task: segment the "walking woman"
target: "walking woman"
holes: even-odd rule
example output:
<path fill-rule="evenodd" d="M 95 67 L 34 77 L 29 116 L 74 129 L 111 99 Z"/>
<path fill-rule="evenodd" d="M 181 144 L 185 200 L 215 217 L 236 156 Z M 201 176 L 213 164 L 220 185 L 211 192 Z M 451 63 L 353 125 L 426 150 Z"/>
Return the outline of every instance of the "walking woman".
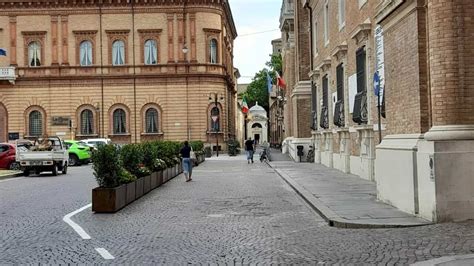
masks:
<path fill-rule="evenodd" d="M 180 151 L 180 153 L 183 159 L 182 160 L 183 170 L 186 181 L 187 182 L 191 181 L 192 180 L 191 175 L 192 177 L 192 161 L 190 157 L 191 149 L 187 140 L 184 142 L 184 146 Z"/>

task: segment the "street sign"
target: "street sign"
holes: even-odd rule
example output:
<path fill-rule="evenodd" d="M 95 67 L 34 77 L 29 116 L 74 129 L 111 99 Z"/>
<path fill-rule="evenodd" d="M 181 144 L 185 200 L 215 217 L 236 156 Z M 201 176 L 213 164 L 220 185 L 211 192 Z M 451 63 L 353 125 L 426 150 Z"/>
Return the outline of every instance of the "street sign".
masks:
<path fill-rule="evenodd" d="M 380 77 L 377 71 L 376 73 L 375 71 L 373 80 L 374 92 L 375 96 L 379 96 L 380 90 Z"/>

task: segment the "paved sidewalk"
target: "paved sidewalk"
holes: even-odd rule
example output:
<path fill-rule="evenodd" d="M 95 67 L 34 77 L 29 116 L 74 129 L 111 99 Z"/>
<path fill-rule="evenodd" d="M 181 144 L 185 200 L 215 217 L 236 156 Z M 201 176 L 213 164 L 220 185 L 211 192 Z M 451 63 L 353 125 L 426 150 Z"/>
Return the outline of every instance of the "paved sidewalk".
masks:
<path fill-rule="evenodd" d="M 410 227 L 430 224 L 428 220 L 421 219 L 401 211 L 389 205 L 376 201 L 376 188 L 375 183 L 362 179 L 354 175 L 346 174 L 334 169 L 329 168 L 319 164 L 301 163 L 286 160 L 286 155 L 279 154 L 273 149 L 273 161 L 269 163 L 272 168 L 330 224 L 337 227 L 356 228 Z"/>

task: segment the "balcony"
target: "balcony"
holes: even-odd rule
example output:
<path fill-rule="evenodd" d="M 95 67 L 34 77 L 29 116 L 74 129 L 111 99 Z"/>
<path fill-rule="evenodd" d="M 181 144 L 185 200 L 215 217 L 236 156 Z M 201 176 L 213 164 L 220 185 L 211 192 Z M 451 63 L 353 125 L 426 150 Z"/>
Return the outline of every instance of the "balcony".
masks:
<path fill-rule="evenodd" d="M 16 79 L 15 67 L 0 67 L 0 81 L 2 80 L 6 80 L 10 82 L 12 84 L 14 84 Z"/>

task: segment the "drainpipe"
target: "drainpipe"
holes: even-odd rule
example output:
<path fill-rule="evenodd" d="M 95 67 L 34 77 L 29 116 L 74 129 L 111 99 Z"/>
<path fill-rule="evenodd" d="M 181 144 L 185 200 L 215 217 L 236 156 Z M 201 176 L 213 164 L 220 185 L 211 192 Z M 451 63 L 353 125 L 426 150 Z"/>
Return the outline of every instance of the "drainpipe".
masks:
<path fill-rule="evenodd" d="M 313 40 L 314 40 L 313 35 L 313 10 L 311 6 L 310 5 L 310 0 L 305 0 L 304 7 L 304 8 L 309 10 L 309 17 L 310 45 L 310 65 L 311 73 L 314 69 L 313 65 L 314 51 L 313 52 L 314 47 Z M 317 97 L 316 93 L 317 93 L 314 89 L 313 91 L 314 83 L 312 76 L 311 78 L 311 109 L 312 107 L 311 114 L 311 129 L 313 130 L 317 130 Z"/>

